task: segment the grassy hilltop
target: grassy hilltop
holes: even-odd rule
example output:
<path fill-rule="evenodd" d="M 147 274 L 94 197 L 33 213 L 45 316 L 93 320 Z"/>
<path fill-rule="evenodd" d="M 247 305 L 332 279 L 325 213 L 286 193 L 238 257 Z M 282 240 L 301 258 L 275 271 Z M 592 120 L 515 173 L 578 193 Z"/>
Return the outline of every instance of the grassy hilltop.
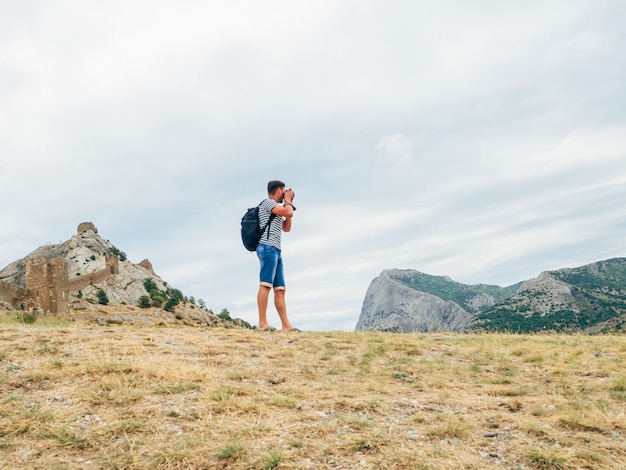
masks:
<path fill-rule="evenodd" d="M 33 325 L 18 324 L 13 313 L 0 315 L 0 460 L 3 468 L 22 469 L 419 469 L 482 469 L 486 468 L 529 469 L 626 469 L 626 375 L 623 362 L 626 352 L 626 336 L 470 334 L 397 334 L 336 332 L 274 333 L 222 328 L 101 326 L 41 318 Z"/>

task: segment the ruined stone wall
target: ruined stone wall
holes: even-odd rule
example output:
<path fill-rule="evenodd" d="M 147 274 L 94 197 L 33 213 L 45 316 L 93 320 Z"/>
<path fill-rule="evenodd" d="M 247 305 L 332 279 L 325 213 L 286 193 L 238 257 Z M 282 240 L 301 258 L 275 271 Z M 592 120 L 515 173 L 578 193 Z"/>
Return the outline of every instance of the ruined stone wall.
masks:
<path fill-rule="evenodd" d="M 106 258 L 106 267 L 110 270 L 110 274 L 119 274 L 119 257 L 116 255 L 108 255 Z"/>
<path fill-rule="evenodd" d="M 119 274 L 119 259 L 117 255 L 110 255 L 106 257 L 106 267 L 99 271 L 86 275 L 79 276 L 70 280 L 69 287 L 72 292 L 77 292 L 86 288 L 86 287 L 100 283 L 107 279 L 111 274 Z"/>
<path fill-rule="evenodd" d="M 8 303 L 12 305 L 16 310 L 20 305 L 21 299 L 25 299 L 29 297 L 29 292 L 25 288 L 18 286 L 2 281 L 0 281 L 0 301 Z"/>
<path fill-rule="evenodd" d="M 69 311 L 69 299 L 70 285 L 68 277 L 68 268 L 67 264 L 64 260 L 57 258 L 28 259 L 25 266 L 26 270 L 25 280 L 27 289 L 35 300 L 36 306 L 52 313 L 63 313 Z"/>
<path fill-rule="evenodd" d="M 45 258 L 29 259 L 25 261 L 25 279 L 26 289 L 0 280 L 0 301 L 9 303 L 15 308 L 19 308 L 21 301 L 26 298 L 28 303 L 32 300 L 36 307 L 52 313 L 64 313 L 69 311 L 69 298 L 70 292 L 77 292 L 89 286 L 104 282 L 110 275 L 119 274 L 119 256 L 110 254 L 106 259 L 106 268 L 91 274 L 69 279 L 67 262 L 59 258 Z"/>
<path fill-rule="evenodd" d="M 139 263 L 139 266 L 141 266 L 153 274 L 155 274 L 153 267 L 151 263 L 148 259 L 145 259 Z"/>
<path fill-rule="evenodd" d="M 84 289 L 89 286 L 97 284 L 104 281 L 111 274 L 110 269 L 106 268 L 99 271 L 92 273 L 84 275 L 78 276 L 70 281 L 70 290 L 73 292 L 77 292 Z"/>

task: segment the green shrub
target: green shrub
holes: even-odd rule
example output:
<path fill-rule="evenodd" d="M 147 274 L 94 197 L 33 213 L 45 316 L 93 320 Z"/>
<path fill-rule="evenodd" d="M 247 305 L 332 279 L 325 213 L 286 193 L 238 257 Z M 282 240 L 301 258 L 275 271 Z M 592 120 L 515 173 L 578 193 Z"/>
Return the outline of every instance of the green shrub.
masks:
<path fill-rule="evenodd" d="M 147 278 L 146 280 L 145 278 L 143 285 L 147 292 L 150 293 L 154 291 L 158 291 L 158 288 L 156 284 L 151 278 Z"/>
<path fill-rule="evenodd" d="M 175 308 L 178 304 L 180 302 L 174 298 L 168 298 L 163 308 L 166 311 L 170 312 L 174 312 Z"/>
<path fill-rule="evenodd" d="M 111 253 L 116 255 L 120 258 L 118 259 L 123 262 L 124 261 L 127 259 L 127 254 L 115 247 L 114 247 L 110 249 L 110 251 Z"/>
<path fill-rule="evenodd" d="M 167 298 L 165 293 L 164 293 L 157 290 L 155 291 L 150 292 L 150 297 L 152 301 L 153 306 L 159 307 L 164 304 Z"/>
<path fill-rule="evenodd" d="M 139 298 L 139 306 L 142 308 L 149 308 L 152 304 L 151 298 L 149 296 L 145 295 L 144 295 Z"/>
<path fill-rule="evenodd" d="M 170 298 L 175 300 L 177 305 L 181 300 L 183 300 L 183 294 L 180 290 L 172 288 L 168 288 L 166 292 L 166 293 Z"/>
<path fill-rule="evenodd" d="M 32 324 L 36 322 L 38 318 L 38 317 L 37 313 L 33 312 L 23 312 L 18 315 L 17 319 L 23 323 L 26 324 Z"/>
<path fill-rule="evenodd" d="M 160 290 L 155 282 L 150 278 L 146 278 L 144 281 L 144 287 L 149 294 L 153 306 L 158 307 L 163 306 L 164 310 L 169 312 L 173 312 L 176 306 L 182 301 L 186 301 L 186 300 L 182 292 L 178 289 L 170 288 L 165 284 L 166 288 L 165 292 Z"/>
<path fill-rule="evenodd" d="M 102 289 L 100 289 L 97 293 L 98 302 L 103 305 L 107 305 L 109 302 L 108 296 L 107 296 L 106 292 Z"/>

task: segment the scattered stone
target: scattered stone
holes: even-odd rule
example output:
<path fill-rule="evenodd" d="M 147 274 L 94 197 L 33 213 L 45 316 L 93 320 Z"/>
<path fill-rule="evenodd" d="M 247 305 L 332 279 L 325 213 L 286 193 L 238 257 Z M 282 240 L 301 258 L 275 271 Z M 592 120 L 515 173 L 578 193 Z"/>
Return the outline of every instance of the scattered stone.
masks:
<path fill-rule="evenodd" d="M 268 379 L 268 381 L 269 383 L 274 385 L 285 382 L 286 379 L 284 375 L 273 373 Z"/>

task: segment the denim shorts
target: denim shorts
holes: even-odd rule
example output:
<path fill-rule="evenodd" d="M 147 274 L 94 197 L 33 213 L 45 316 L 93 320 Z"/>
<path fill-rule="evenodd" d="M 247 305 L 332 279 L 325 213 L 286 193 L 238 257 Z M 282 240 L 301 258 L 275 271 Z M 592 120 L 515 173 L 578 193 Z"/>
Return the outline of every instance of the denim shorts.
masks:
<path fill-rule="evenodd" d="M 260 243 L 258 246 L 256 252 L 260 262 L 260 285 L 273 288 L 279 290 L 285 290 L 285 284 L 282 258 L 280 250 L 273 246 Z"/>

